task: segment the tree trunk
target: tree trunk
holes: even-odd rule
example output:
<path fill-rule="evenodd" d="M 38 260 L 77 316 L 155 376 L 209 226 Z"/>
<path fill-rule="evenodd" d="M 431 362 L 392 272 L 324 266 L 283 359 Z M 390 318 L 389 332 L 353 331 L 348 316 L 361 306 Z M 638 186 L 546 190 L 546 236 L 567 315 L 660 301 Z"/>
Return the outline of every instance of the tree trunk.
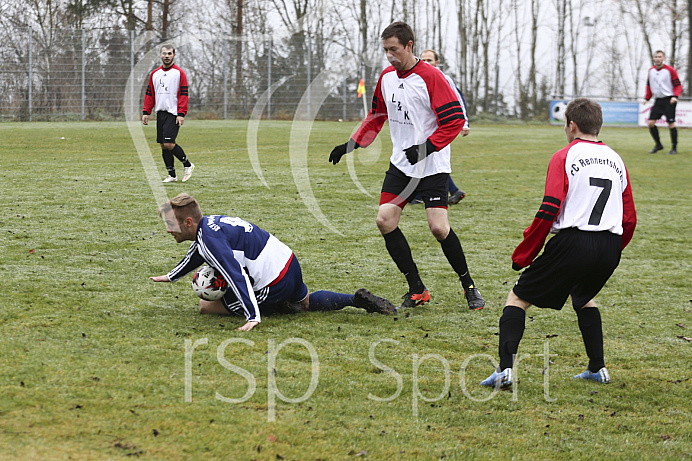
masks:
<path fill-rule="evenodd" d="M 168 40 L 169 16 L 170 8 L 170 4 L 171 0 L 163 0 L 162 24 L 161 36 L 161 40 L 164 42 Z"/>
<path fill-rule="evenodd" d="M 153 29 L 153 1 L 155 0 L 147 0 L 147 18 L 146 23 L 145 30 L 150 31 L 154 30 Z"/>

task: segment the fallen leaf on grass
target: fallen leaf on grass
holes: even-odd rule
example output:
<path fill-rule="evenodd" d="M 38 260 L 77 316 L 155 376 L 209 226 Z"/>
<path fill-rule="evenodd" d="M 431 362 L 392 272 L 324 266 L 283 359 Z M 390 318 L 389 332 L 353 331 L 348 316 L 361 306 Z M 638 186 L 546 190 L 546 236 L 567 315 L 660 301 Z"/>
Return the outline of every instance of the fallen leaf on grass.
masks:
<path fill-rule="evenodd" d="M 276 437 L 272 435 L 268 435 L 267 437 L 267 441 L 272 443 L 276 443 L 277 442 L 277 438 Z"/>

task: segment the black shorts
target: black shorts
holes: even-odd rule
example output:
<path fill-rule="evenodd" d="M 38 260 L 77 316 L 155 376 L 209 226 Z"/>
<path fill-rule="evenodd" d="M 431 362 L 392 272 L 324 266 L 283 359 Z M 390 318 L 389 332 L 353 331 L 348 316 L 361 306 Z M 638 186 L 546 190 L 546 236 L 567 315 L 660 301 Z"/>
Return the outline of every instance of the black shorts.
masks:
<path fill-rule="evenodd" d="M 177 116 L 165 111 L 159 111 L 157 114 L 157 143 L 161 144 L 164 143 L 175 143 L 176 138 L 179 130 L 179 126 L 176 123 Z"/>
<path fill-rule="evenodd" d="M 570 294 L 573 299 L 573 307 L 581 308 L 597 295 L 619 264 L 622 248 L 622 236 L 606 231 L 598 232 L 582 231 L 575 228 L 562 230 L 548 241 L 542 254 L 522 273 L 513 290 L 518 297 L 538 307 L 561 310 Z"/>
<path fill-rule="evenodd" d="M 677 103 L 670 103 L 672 96 L 668 97 L 662 98 L 656 98 L 654 104 L 650 112 L 649 120 L 657 120 L 664 116 L 666 117 L 667 123 L 671 124 L 675 122 L 675 117 L 676 107 Z"/>
<path fill-rule="evenodd" d="M 407 176 L 400 170 L 390 163 L 389 169 L 386 173 L 381 190 L 380 205 L 387 203 L 392 203 L 402 208 L 420 194 L 424 203 L 426 208 L 435 207 L 447 208 L 447 202 L 449 186 L 449 173 L 440 173 L 422 178 L 414 178 Z"/>

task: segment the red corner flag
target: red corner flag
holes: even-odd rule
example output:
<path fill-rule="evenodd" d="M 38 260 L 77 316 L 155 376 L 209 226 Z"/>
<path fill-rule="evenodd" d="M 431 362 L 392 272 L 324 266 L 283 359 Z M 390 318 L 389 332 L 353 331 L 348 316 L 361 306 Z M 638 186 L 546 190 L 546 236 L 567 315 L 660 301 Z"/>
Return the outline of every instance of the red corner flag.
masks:
<path fill-rule="evenodd" d="M 357 97 L 360 98 L 364 95 L 365 91 L 365 86 L 364 79 L 360 79 L 357 89 Z"/>

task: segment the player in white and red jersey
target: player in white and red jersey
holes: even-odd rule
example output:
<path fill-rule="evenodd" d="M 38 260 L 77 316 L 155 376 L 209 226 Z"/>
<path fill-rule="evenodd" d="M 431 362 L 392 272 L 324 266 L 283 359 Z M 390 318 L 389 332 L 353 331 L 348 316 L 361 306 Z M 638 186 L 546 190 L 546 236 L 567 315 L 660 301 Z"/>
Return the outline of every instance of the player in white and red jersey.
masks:
<path fill-rule="evenodd" d="M 663 51 L 659 50 L 654 53 L 653 59 L 654 65 L 648 70 L 645 99 L 646 103 L 653 97 L 655 101 L 650 113 L 648 124 L 651 135 L 656 144 L 649 152 L 654 153 L 664 148 L 660 140 L 658 129 L 655 124 L 658 119 L 665 115 L 669 127 L 672 147 L 668 154 L 672 155 L 677 154 L 677 129 L 675 124 L 676 114 L 676 106 L 679 96 L 681 96 L 683 89 L 680 80 L 676 71 L 673 67 L 664 64 L 665 59 L 665 55 Z"/>
<path fill-rule="evenodd" d="M 605 284 L 619 263 L 622 251 L 631 240 L 636 224 L 636 215 L 628 173 L 620 156 L 597 138 L 602 122 L 601 108 L 597 103 L 584 97 L 570 101 L 565 112 L 565 130 L 569 144 L 554 154 L 549 163 L 543 202 L 531 225 L 524 232 L 524 239 L 512 253 L 513 269 L 519 270 L 527 266 L 509 295 L 499 323 L 499 346 L 500 366 L 492 375 L 480 384 L 488 386 L 509 387 L 512 382 L 512 366 L 524 331 L 525 311 L 531 305 L 560 310 L 570 295 L 578 318 L 578 323 L 589 359 L 588 370 L 574 377 L 608 383 L 610 379 L 604 361 L 602 327 L 600 313 L 593 299 Z M 542 254 L 536 258 L 549 233 L 557 234 L 548 241 Z"/>
<path fill-rule="evenodd" d="M 410 288 L 401 307 L 413 307 L 429 301 L 430 295 L 420 277 L 407 240 L 398 226 L 403 208 L 420 192 L 425 204 L 428 223 L 433 234 L 440 243 L 444 254 L 459 277 L 470 309 L 479 310 L 486 304 L 470 275 L 462 247 L 457 236 L 450 226 L 447 213 L 448 181 L 450 171 L 450 144 L 463 129 L 465 118 L 459 99 L 440 70 L 419 60 L 413 52 L 414 40 L 413 30 L 404 22 L 396 22 L 389 25 L 381 35 L 383 47 L 391 65 L 382 72 L 373 95 L 371 110 L 349 142 L 335 147 L 328 158 L 334 164 L 338 163 L 342 156 L 356 148 L 370 145 L 388 119 L 393 147 L 389 168 L 383 182 L 377 219 L 377 225 L 385 240 L 387 250 L 399 269 L 405 276 Z"/>
<path fill-rule="evenodd" d="M 142 121 L 144 125 L 148 125 L 148 118 L 154 108 L 157 113 L 157 143 L 161 144 L 162 154 L 168 175 L 163 181 L 165 183 L 177 181 L 174 163 L 174 157 L 178 158 L 184 165 L 183 183 L 189 179 L 194 169 L 194 165 L 188 159 L 181 146 L 175 142 L 179 129 L 183 125 L 188 109 L 188 84 L 186 74 L 181 68 L 174 64 L 175 50 L 173 46 L 166 44 L 161 47 L 161 53 L 162 65 L 151 73 L 145 95 L 143 109 Z"/>
<path fill-rule="evenodd" d="M 229 285 L 223 299 L 216 301 L 199 300 L 200 312 L 204 314 L 236 314 L 245 316 L 246 322 L 239 330 L 248 331 L 260 323 L 262 314 L 293 313 L 310 310 L 316 311 L 339 310 L 348 305 L 383 314 L 396 312 L 396 307 L 385 299 L 374 295 L 364 288 L 358 289 L 355 294 L 345 294 L 326 291 L 318 291 L 310 294 L 302 278 L 302 272 L 298 259 L 290 248 L 270 233 L 240 218 L 220 215 L 203 216 L 198 201 L 186 194 L 180 194 L 161 206 L 159 211 L 166 222 L 167 230 L 177 242 L 192 241 L 187 254 L 178 265 L 166 275 L 151 277 L 154 282 L 174 282 L 206 262 L 220 272 Z"/>

